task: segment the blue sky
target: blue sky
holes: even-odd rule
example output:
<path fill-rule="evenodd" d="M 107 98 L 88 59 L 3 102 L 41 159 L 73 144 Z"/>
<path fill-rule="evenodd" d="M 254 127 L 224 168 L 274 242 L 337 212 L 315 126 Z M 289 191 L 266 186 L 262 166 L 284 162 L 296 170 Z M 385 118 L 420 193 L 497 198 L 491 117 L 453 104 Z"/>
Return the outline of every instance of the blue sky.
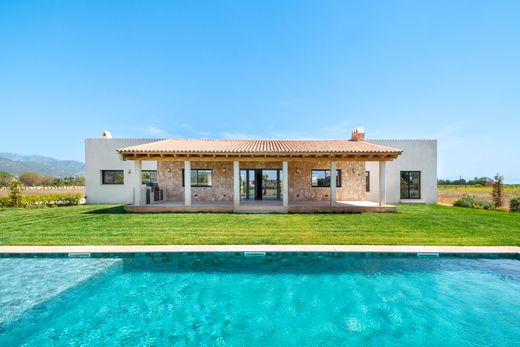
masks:
<path fill-rule="evenodd" d="M 117 137 L 292 138 L 349 138 L 352 127 L 365 126 L 368 138 L 435 138 L 439 140 L 439 177 L 449 178 L 504 174 L 507 182 L 520 182 L 520 1 L 162 1 L 0 1 L 0 151 L 47 155 L 63 159 L 83 160 L 83 138 L 98 137 L 105 128 Z"/>

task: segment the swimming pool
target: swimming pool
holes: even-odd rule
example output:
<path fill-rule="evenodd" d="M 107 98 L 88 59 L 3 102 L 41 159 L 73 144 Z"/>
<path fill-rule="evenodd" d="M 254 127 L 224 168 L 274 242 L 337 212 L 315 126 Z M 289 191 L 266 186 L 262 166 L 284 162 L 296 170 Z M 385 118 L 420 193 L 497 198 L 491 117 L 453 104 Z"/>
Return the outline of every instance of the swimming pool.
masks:
<path fill-rule="evenodd" d="M 381 345 L 390 346 L 443 345 L 486 345 L 505 346 L 518 345 L 520 338 L 520 260 L 513 259 L 462 258 L 458 257 L 422 258 L 412 255 L 398 257 L 374 254 L 312 253 L 269 253 L 264 256 L 246 256 L 242 253 L 186 253 L 182 254 L 128 254 L 117 258 L 107 255 L 82 259 L 57 257 L 16 258 L 12 257 L 0 258 L 0 346 L 111 345 Z"/>

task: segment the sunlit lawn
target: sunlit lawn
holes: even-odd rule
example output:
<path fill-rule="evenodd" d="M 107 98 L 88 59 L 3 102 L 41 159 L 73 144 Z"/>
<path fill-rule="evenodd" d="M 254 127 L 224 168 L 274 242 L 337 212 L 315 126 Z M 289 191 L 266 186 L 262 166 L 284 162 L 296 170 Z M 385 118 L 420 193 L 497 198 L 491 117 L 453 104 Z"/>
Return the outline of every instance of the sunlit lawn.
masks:
<path fill-rule="evenodd" d="M 457 245 L 520 245 L 520 213 L 499 212 L 430 205 L 400 205 L 397 213 L 377 214 L 187 214 L 139 214 L 125 213 L 121 206 L 89 205 L 73 207 L 24 209 L 0 209 L 0 245 L 92 245 L 109 244 L 113 245 L 134 244 L 370 244 Z"/>

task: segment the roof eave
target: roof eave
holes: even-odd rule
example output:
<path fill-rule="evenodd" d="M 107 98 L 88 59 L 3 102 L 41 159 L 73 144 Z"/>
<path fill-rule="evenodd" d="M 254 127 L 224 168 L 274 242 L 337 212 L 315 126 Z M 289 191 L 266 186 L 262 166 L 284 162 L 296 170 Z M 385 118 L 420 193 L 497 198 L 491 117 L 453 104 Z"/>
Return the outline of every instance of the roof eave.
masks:
<path fill-rule="evenodd" d="M 391 152 L 216 152 L 176 151 L 143 151 L 117 150 L 119 154 L 128 159 L 134 159 L 163 160 L 167 160 L 187 158 L 195 159 L 200 158 L 219 160 L 227 159 L 230 160 L 254 158 L 267 159 L 290 159 L 294 160 L 303 159 L 342 159 L 351 160 L 355 159 L 368 161 L 373 160 L 395 160 L 403 151 Z"/>

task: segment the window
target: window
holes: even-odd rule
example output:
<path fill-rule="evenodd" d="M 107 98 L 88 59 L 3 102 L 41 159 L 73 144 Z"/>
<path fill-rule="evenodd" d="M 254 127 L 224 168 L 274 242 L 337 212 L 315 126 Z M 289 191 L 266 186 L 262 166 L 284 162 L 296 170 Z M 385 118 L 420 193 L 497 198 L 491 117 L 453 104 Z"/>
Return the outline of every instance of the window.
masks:
<path fill-rule="evenodd" d="M 420 199 L 421 196 L 420 191 L 421 179 L 420 175 L 420 171 L 401 171 L 400 176 L 400 193 L 401 199 Z"/>
<path fill-rule="evenodd" d="M 366 171 L 365 173 L 366 187 L 366 192 L 370 192 L 370 171 Z"/>
<path fill-rule="evenodd" d="M 122 170 L 102 170 L 101 172 L 102 180 L 102 184 L 124 184 L 124 171 Z"/>
<path fill-rule="evenodd" d="M 155 170 L 142 170 L 142 184 L 151 185 L 153 185 L 157 183 L 157 171 Z"/>
<path fill-rule="evenodd" d="M 192 169 L 191 172 L 191 186 L 194 187 L 211 187 L 212 185 L 212 170 L 210 169 Z M 182 171 L 182 186 L 184 187 L 185 184 L 184 179 L 184 168 Z"/>
<path fill-rule="evenodd" d="M 312 170 L 311 181 L 311 186 L 314 187 L 330 187 L 330 170 L 317 169 L 313 169 L 315 170 Z M 337 187 L 341 187 L 341 170 L 337 170 L 336 181 L 336 185 Z"/>

